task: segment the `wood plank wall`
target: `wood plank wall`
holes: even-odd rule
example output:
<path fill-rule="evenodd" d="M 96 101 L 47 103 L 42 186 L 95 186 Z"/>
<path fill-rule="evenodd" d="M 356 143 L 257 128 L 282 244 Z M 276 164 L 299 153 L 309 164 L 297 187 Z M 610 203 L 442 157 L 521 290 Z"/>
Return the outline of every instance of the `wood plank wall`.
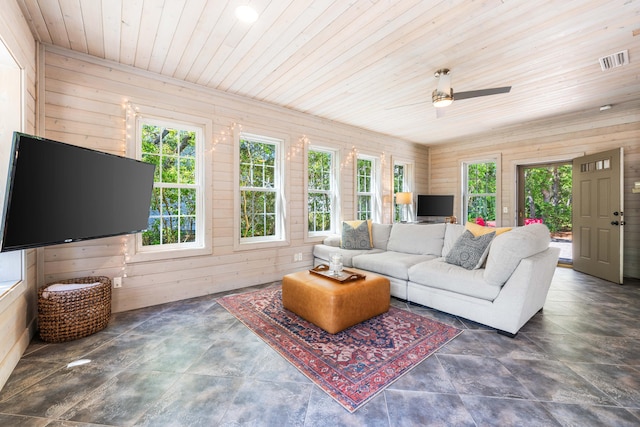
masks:
<path fill-rule="evenodd" d="M 0 388 L 1 390 L 28 345 L 36 329 L 37 309 L 37 267 L 36 251 L 32 250 L 26 252 L 24 257 L 25 271 L 22 282 L 0 297 Z M 19 65 L 23 69 L 24 81 L 24 131 L 28 133 L 36 133 L 37 65 L 37 54 L 36 43 L 24 17 L 16 2 L 12 1 L 4 1 L 0 11 L 0 37 Z M 9 146 L 0 148 L 8 151 L 10 147 L 10 141 Z"/>
<path fill-rule="evenodd" d="M 181 258 L 160 262 L 126 263 L 125 258 L 126 238 L 117 237 L 50 247 L 44 249 L 44 275 L 47 282 L 68 278 L 97 274 L 112 277 L 125 275 L 122 288 L 114 290 L 113 307 L 115 312 L 278 280 L 285 274 L 312 266 L 312 240 L 305 239 L 304 196 L 304 142 L 338 149 L 341 157 L 341 211 L 343 220 L 353 219 L 354 153 L 357 151 L 380 158 L 384 196 L 384 222 L 391 222 L 392 160 L 395 156 L 415 160 L 417 190 L 426 191 L 428 154 L 426 147 L 391 137 L 362 130 L 275 106 L 161 77 L 157 75 L 52 47 L 47 47 L 45 58 L 46 125 L 45 134 L 49 138 L 121 155 L 125 154 L 125 111 L 128 103 L 203 117 L 213 121 L 213 163 L 206 168 L 213 174 L 212 211 L 206 214 L 213 216 L 213 255 Z M 290 143 L 287 168 L 290 200 L 290 245 L 276 248 L 234 251 L 233 240 L 233 216 L 234 148 L 230 133 L 234 126 L 269 131 L 287 137 Z M 293 254 L 303 252 L 303 262 L 293 262 Z"/>
<path fill-rule="evenodd" d="M 501 164 L 501 196 L 498 206 L 507 208 L 509 213 L 502 216 L 502 226 L 514 225 L 516 221 L 516 165 L 550 161 L 570 160 L 577 157 L 620 147 L 624 147 L 624 210 L 626 223 L 624 230 L 624 276 L 640 278 L 640 195 L 631 191 L 635 181 L 640 181 L 640 101 L 627 105 L 619 105 L 610 110 L 585 112 L 524 124 L 492 133 L 442 145 L 433 146 L 430 151 L 430 191 L 435 194 L 453 193 L 459 195 L 461 186 L 461 162 L 485 158 L 489 155 L 497 154 Z M 460 217 L 460 206 L 456 202 L 456 215 Z"/>

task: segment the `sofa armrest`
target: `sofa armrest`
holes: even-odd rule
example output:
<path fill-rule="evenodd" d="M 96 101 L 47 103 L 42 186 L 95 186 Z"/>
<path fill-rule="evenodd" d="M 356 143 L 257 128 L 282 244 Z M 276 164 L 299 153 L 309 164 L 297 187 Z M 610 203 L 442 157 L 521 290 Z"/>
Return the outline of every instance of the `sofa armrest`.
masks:
<path fill-rule="evenodd" d="M 341 245 L 341 236 L 337 234 L 332 235 L 328 236 L 323 240 L 323 244 L 327 246 L 336 247 L 340 247 Z"/>
<path fill-rule="evenodd" d="M 529 257 L 522 259 L 513 273 L 504 285 L 494 303 L 496 309 L 503 313 L 504 317 L 511 325 L 502 329 L 508 332 L 515 333 L 534 315 L 543 308 L 557 264 L 560 252 L 560 248 L 550 247 L 545 250 Z"/>

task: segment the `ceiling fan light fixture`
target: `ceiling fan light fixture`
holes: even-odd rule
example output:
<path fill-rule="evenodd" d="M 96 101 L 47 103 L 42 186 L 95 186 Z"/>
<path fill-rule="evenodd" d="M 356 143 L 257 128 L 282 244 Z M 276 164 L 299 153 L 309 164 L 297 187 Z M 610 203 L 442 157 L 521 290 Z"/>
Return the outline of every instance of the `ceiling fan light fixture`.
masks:
<path fill-rule="evenodd" d="M 449 93 L 441 92 L 437 89 L 432 92 L 432 102 L 434 107 L 438 108 L 445 107 L 451 105 L 454 99 L 453 96 L 453 90 L 450 88 Z"/>
<path fill-rule="evenodd" d="M 449 69 L 444 68 L 436 71 L 434 75 L 438 80 L 437 88 L 433 91 L 432 96 L 432 102 L 434 107 L 438 108 L 445 107 L 451 104 L 454 99 L 453 94 L 453 90 L 450 84 L 450 74 Z"/>

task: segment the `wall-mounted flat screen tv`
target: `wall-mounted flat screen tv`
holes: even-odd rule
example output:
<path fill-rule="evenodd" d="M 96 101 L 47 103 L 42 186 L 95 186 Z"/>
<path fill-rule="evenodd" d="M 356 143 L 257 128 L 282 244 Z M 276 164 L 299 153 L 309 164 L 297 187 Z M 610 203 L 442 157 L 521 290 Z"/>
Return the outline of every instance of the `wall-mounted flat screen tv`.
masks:
<path fill-rule="evenodd" d="M 21 133 L 14 132 L 10 158 L 2 221 L 2 252 L 139 232 L 147 229 L 154 177 L 154 165 L 136 160 Z"/>
<path fill-rule="evenodd" d="M 419 217 L 444 217 L 453 216 L 454 208 L 454 195 L 417 195 L 417 208 L 416 215 Z"/>

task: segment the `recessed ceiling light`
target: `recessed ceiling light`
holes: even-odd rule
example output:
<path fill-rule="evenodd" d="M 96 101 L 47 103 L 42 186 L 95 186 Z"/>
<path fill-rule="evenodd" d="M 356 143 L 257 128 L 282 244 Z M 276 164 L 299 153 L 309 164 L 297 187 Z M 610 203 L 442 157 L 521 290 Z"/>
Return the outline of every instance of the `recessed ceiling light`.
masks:
<path fill-rule="evenodd" d="M 240 20 L 247 23 L 251 23 L 255 22 L 258 18 L 258 14 L 254 9 L 249 6 L 239 6 L 235 11 L 236 17 Z"/>

